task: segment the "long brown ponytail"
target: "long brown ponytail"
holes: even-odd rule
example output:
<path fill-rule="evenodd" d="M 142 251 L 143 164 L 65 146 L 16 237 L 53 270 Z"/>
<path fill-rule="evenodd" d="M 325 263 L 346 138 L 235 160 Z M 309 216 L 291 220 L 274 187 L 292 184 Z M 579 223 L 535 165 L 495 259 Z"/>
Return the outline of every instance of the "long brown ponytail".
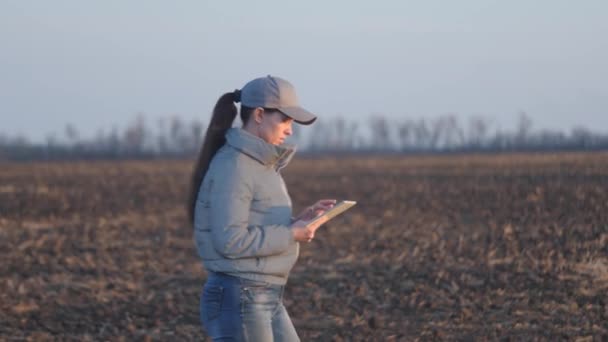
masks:
<path fill-rule="evenodd" d="M 194 224 L 194 213 L 199 189 L 213 157 L 217 152 L 225 143 L 225 135 L 227 131 L 232 125 L 237 113 L 237 106 L 234 104 L 240 100 L 240 93 L 238 90 L 234 92 L 226 93 L 219 98 L 214 108 L 211 120 L 206 132 L 202 147 L 193 171 L 187 210 L 190 222 Z"/>

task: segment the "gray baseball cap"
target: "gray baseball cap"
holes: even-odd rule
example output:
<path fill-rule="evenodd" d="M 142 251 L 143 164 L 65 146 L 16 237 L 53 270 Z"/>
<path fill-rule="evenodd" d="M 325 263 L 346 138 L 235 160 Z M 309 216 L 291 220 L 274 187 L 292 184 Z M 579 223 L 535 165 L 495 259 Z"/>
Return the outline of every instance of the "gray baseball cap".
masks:
<path fill-rule="evenodd" d="M 247 83 L 240 91 L 240 101 L 242 105 L 253 108 L 259 107 L 276 109 L 286 115 L 290 117 L 296 122 L 305 125 L 312 124 L 318 117 L 300 106 L 293 85 L 286 80 L 278 77 L 267 75 L 269 76 L 257 78 Z"/>

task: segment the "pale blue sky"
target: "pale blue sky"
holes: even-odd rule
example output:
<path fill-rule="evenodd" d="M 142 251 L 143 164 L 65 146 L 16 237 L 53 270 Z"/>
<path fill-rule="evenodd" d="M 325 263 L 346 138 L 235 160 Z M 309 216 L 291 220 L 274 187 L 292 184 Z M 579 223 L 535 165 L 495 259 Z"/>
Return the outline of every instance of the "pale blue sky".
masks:
<path fill-rule="evenodd" d="M 432 117 L 455 112 L 464 120 L 474 114 L 492 118 L 506 129 L 513 126 L 520 110 L 530 114 L 536 128 L 567 129 L 580 124 L 601 132 L 608 132 L 608 2 L 548 0 L 524 1 L 318 1 L 296 2 L 282 1 L 230 2 L 208 1 L 45 1 L 3 0 L 0 4 L 0 132 L 25 135 L 40 141 L 50 132 L 61 134 L 66 123 L 73 123 L 84 136 L 92 136 L 97 128 L 122 127 L 141 111 L 154 127 L 158 117 L 176 114 L 188 120 L 200 117 L 206 124 L 211 110 L 220 93 L 238 88 L 251 78 L 272 74 L 286 78 L 295 85 L 303 105 L 323 118 L 340 115 L 362 119 L 379 112 L 396 119 Z"/>

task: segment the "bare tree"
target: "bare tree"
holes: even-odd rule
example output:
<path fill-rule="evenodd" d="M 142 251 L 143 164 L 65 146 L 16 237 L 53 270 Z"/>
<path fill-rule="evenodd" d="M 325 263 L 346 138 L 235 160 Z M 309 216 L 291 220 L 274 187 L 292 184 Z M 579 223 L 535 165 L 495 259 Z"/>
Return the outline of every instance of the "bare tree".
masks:
<path fill-rule="evenodd" d="M 391 140 L 390 129 L 389 124 L 386 118 L 382 115 L 376 114 L 370 118 L 371 142 L 371 148 L 378 150 L 386 150 L 391 149 Z"/>
<path fill-rule="evenodd" d="M 415 123 L 411 120 L 407 120 L 402 122 L 397 125 L 397 133 L 399 138 L 400 148 L 402 150 L 406 150 L 413 147 L 413 139 L 415 128 Z"/>
<path fill-rule="evenodd" d="M 346 143 L 346 121 L 341 117 L 339 117 L 334 120 L 334 126 L 333 124 L 335 134 L 332 138 L 332 144 L 333 149 L 341 150 L 345 149 Z"/>
<path fill-rule="evenodd" d="M 167 136 L 167 131 L 166 126 L 167 120 L 163 117 L 157 120 L 157 126 L 158 134 L 156 139 L 157 141 L 156 143 L 158 151 L 162 156 L 170 152 L 169 140 Z"/>
<path fill-rule="evenodd" d="M 353 121 L 352 123 L 351 121 L 347 130 L 346 144 L 345 148 L 352 150 L 356 149 L 357 148 L 356 144 L 359 136 L 358 129 L 359 128 L 358 123 Z"/>
<path fill-rule="evenodd" d="M 419 149 L 424 149 L 428 148 L 429 141 L 430 135 L 430 131 L 424 118 L 420 118 L 414 125 L 414 131 L 415 143 L 416 147 L 421 148 Z"/>
<path fill-rule="evenodd" d="M 590 130 L 586 128 L 581 126 L 576 126 L 578 127 L 573 128 L 571 132 L 571 139 L 575 146 L 584 148 L 593 146 L 593 134 Z"/>
<path fill-rule="evenodd" d="M 464 131 L 460 125 L 457 118 L 455 114 L 449 114 L 445 117 L 444 140 L 444 146 L 448 147 L 453 149 L 461 147 L 465 144 L 465 135 Z"/>
<path fill-rule="evenodd" d="M 469 138 L 468 142 L 470 146 L 474 147 L 478 147 L 482 146 L 483 142 L 485 141 L 489 126 L 489 121 L 483 117 L 475 116 L 470 118 L 469 123 L 468 138 Z"/>
<path fill-rule="evenodd" d="M 121 153 L 122 146 L 117 127 L 113 126 L 110 133 L 109 133 L 107 141 L 110 154 L 110 155 L 117 156 Z"/>
<path fill-rule="evenodd" d="M 525 144 L 531 131 L 532 127 L 532 121 L 530 117 L 525 112 L 521 111 L 519 115 L 517 126 L 517 131 L 515 135 L 518 144 Z"/>
<path fill-rule="evenodd" d="M 170 140 L 171 151 L 176 152 L 183 148 L 183 141 L 182 136 L 183 124 L 181 120 L 178 116 L 172 116 L 170 120 L 170 136 L 171 142 Z"/>
<path fill-rule="evenodd" d="M 428 143 L 428 147 L 432 150 L 436 149 L 440 140 L 445 133 L 446 125 L 446 121 L 447 123 L 446 117 L 442 116 L 434 120 L 430 133 Z"/>
<path fill-rule="evenodd" d="M 129 154 L 136 154 L 144 152 L 144 146 L 146 139 L 146 135 L 147 131 L 143 115 L 139 114 L 135 119 L 126 129 L 124 133 L 124 147 L 125 151 Z"/>
<path fill-rule="evenodd" d="M 193 120 L 190 127 L 191 129 L 191 145 L 189 150 L 188 153 L 192 154 L 197 152 L 200 148 L 202 144 L 203 134 L 204 130 L 204 126 L 202 122 L 199 120 Z"/>
<path fill-rule="evenodd" d="M 79 138 L 79 134 L 77 130 L 73 124 L 68 123 L 65 127 L 64 131 L 68 144 L 75 144 L 78 140 Z"/>

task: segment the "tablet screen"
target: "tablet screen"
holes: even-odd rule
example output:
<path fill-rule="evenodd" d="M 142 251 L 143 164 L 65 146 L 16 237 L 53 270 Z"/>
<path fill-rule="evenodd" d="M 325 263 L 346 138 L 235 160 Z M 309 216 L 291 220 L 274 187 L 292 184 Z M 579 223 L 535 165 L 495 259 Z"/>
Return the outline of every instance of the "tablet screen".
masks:
<path fill-rule="evenodd" d="M 324 217 L 327 217 L 329 221 L 330 220 L 335 217 L 354 206 L 357 202 L 355 201 L 344 200 L 339 202 L 333 207 L 327 211 L 323 214 L 315 218 L 307 224 L 311 224 Z"/>

